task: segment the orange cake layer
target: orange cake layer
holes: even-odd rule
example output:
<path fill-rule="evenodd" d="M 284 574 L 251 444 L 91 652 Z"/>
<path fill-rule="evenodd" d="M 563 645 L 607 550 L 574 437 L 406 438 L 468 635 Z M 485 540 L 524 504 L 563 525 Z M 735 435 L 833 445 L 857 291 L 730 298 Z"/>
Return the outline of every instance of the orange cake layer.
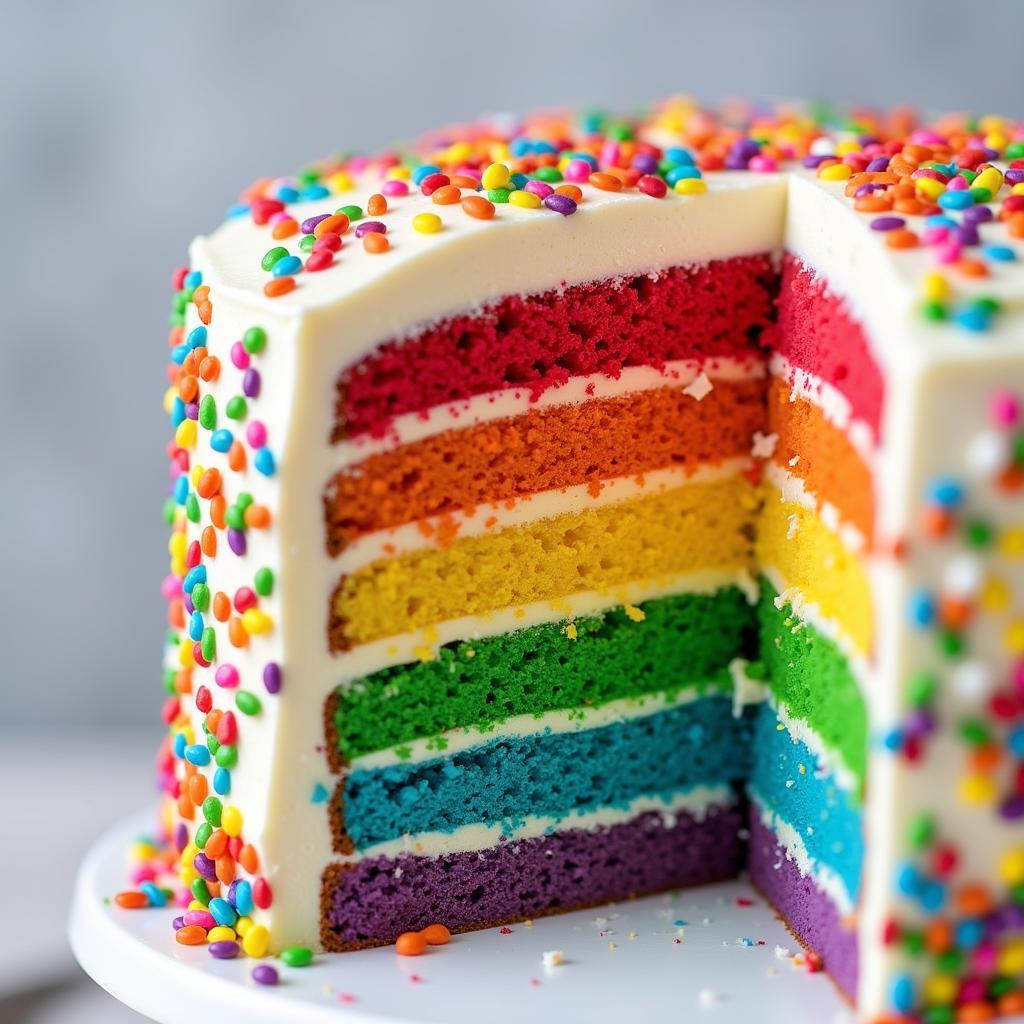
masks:
<path fill-rule="evenodd" d="M 591 482 L 596 493 L 601 480 L 670 467 L 697 467 L 750 453 L 753 433 L 764 424 L 764 381 L 719 381 L 700 402 L 679 387 L 663 387 L 617 397 L 551 407 L 443 433 L 372 456 L 335 475 L 324 495 L 328 551 L 335 556 L 351 541 L 364 534 L 483 503 L 509 500 L 548 490 Z"/>
<path fill-rule="evenodd" d="M 794 394 L 789 384 L 774 376 L 768 388 L 769 428 L 777 437 L 772 459 L 791 474 L 802 479 L 807 489 L 820 500 L 835 505 L 843 521 L 857 527 L 869 542 L 873 535 L 874 515 L 874 489 L 870 470 L 846 435 L 827 419 L 820 407 Z"/>

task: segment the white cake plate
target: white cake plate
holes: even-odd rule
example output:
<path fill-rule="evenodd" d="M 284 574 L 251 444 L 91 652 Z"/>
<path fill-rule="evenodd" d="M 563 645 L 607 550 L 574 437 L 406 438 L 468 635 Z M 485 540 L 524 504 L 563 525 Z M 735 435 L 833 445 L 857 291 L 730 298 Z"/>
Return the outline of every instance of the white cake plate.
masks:
<path fill-rule="evenodd" d="M 217 961 L 202 947 L 182 947 L 174 941 L 171 909 L 122 910 L 109 899 L 126 886 L 125 852 L 132 840 L 150 831 L 152 812 L 133 816 L 101 838 L 81 864 L 68 928 L 73 952 L 84 970 L 119 1001 L 162 1024 L 193 1024 L 198 1020 L 240 1019 L 249 1024 L 503 1024 L 529 1016 L 530 1024 L 688 1020 L 722 1024 L 847 1024 L 853 1017 L 828 978 L 795 965 L 780 951 L 800 949 L 763 899 L 745 882 L 724 883 L 541 919 L 532 923 L 459 935 L 419 957 L 400 957 L 389 947 L 316 958 L 309 968 L 291 969 L 273 960 L 282 981 L 276 987 L 259 986 L 251 980 L 252 960 Z M 566 961 L 559 966 L 542 966 L 544 952 L 561 950 Z"/>

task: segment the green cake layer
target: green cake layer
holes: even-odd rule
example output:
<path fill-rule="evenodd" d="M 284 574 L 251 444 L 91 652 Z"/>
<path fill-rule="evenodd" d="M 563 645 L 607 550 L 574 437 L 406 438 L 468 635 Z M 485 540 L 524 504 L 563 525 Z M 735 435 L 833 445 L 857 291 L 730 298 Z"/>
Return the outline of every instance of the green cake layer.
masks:
<path fill-rule="evenodd" d="M 571 640 L 566 621 L 535 626 L 491 638 L 445 645 L 435 661 L 405 664 L 373 673 L 337 690 L 328 706 L 328 723 L 337 752 L 346 760 L 456 728 L 473 726 L 485 732 L 512 716 L 558 710 L 591 708 L 613 700 L 657 693 L 673 695 L 686 688 L 727 688 L 732 684 L 726 667 L 735 656 L 750 652 L 756 633 L 755 611 L 739 588 L 727 587 L 710 594 L 683 594 L 645 602 L 636 610 L 615 609 L 604 614 L 574 620 L 576 638 Z"/>
<path fill-rule="evenodd" d="M 770 688 L 776 699 L 784 704 L 789 717 L 805 722 L 819 735 L 826 746 L 837 753 L 858 782 L 858 791 L 863 792 L 866 767 L 868 726 L 866 704 L 846 659 L 835 644 L 801 619 L 786 601 L 777 606 L 778 592 L 763 578 L 757 613 L 760 638 L 760 657 L 764 664 Z"/>
<path fill-rule="evenodd" d="M 434 661 L 404 664 L 373 673 L 337 690 L 328 703 L 328 724 L 332 749 L 344 761 L 423 738 L 438 737 L 438 753 L 446 747 L 439 735 L 450 729 L 474 727 L 485 733 L 512 716 L 574 709 L 585 719 L 586 710 L 619 699 L 665 693 L 670 699 L 684 689 L 729 689 L 728 663 L 735 657 L 760 657 L 769 688 L 791 718 L 805 722 L 842 761 L 863 789 L 867 748 L 867 714 L 862 695 L 847 662 L 835 643 L 799 618 L 787 601 L 776 607 L 777 593 L 764 579 L 756 609 L 736 586 L 709 594 L 685 594 L 649 601 L 627 614 L 622 608 L 574 621 L 576 638 L 571 640 L 564 621 L 536 626 L 486 639 L 444 645 Z"/>

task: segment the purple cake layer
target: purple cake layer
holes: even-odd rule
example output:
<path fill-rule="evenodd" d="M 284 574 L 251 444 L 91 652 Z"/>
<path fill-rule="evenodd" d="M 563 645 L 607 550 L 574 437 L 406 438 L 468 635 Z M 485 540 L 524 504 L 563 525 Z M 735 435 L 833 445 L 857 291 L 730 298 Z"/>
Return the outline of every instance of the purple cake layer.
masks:
<path fill-rule="evenodd" d="M 738 834 L 746 822 L 741 808 L 712 808 L 699 821 L 688 814 L 643 813 L 623 824 L 589 830 L 571 829 L 535 838 L 504 842 L 486 850 L 432 857 L 406 854 L 362 860 L 349 867 L 334 865 L 323 875 L 323 945 L 331 951 L 392 942 L 402 932 L 420 929 L 435 921 L 442 921 L 454 932 L 573 909 L 651 892 L 721 880 L 735 876 L 744 862 L 744 845 Z"/>
<path fill-rule="evenodd" d="M 816 886 L 812 878 L 802 874 L 774 833 L 762 820 L 760 808 L 752 804 L 750 808 L 750 838 L 747 867 L 753 882 L 782 915 L 791 931 L 808 948 L 820 956 L 825 968 L 840 989 L 853 1001 L 856 996 L 858 961 L 856 931 L 841 919 L 841 915 L 832 900 Z"/>

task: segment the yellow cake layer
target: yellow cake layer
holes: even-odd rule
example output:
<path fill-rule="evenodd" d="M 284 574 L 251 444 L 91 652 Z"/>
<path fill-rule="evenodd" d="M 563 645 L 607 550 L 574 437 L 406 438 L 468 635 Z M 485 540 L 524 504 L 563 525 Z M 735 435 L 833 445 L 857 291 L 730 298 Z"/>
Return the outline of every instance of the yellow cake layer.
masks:
<path fill-rule="evenodd" d="M 491 534 L 459 538 L 445 549 L 427 548 L 372 562 L 341 581 L 333 599 L 332 646 L 335 650 L 430 626 L 444 620 L 555 599 L 586 590 L 605 590 L 635 580 L 655 580 L 679 573 L 718 568 L 729 569 L 752 568 L 752 526 L 759 503 L 758 491 L 740 474 L 611 504 L 572 512 Z"/>
<path fill-rule="evenodd" d="M 770 485 L 765 485 L 764 505 L 758 522 L 756 552 L 758 566 L 774 571 L 786 588 L 796 588 L 804 601 L 816 606 L 821 616 L 838 627 L 858 652 L 866 654 L 871 650 L 873 636 L 873 612 L 868 574 L 861 558 L 846 547 L 838 536 L 821 521 L 814 510 L 799 504 L 783 501 L 781 491 Z"/>

